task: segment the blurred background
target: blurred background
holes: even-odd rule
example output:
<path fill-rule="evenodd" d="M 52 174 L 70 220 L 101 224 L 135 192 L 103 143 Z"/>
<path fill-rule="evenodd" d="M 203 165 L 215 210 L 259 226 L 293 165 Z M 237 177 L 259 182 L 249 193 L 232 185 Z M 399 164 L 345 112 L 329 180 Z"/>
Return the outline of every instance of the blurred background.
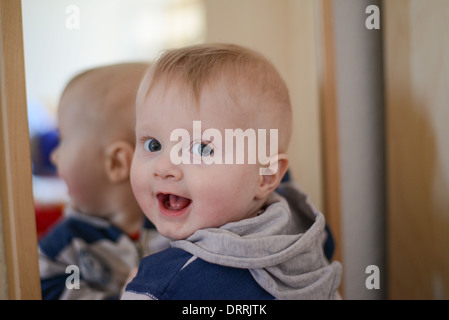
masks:
<path fill-rule="evenodd" d="M 56 112 L 60 94 L 71 77 L 88 68 L 113 63 L 133 61 L 152 61 L 164 49 L 205 42 L 232 42 L 258 50 L 273 62 L 287 82 L 292 99 L 294 131 L 289 152 L 291 177 L 301 185 L 314 205 L 325 214 L 335 239 L 336 249 L 334 258 L 342 262 L 344 271 L 341 292 L 345 299 L 449 299 L 449 115 L 449 40 L 446 35 L 449 28 L 449 2 L 442 0 L 145 0 L 22 0 L 27 96 L 33 167 L 33 184 L 39 237 L 58 218 L 67 196 L 63 182 L 58 180 L 48 157 L 57 140 Z M 372 275 L 367 267 L 378 266 L 379 273 Z M 379 28 L 369 28 L 367 22 L 379 22 Z M 366 9 L 373 5 L 380 10 L 377 14 Z"/>

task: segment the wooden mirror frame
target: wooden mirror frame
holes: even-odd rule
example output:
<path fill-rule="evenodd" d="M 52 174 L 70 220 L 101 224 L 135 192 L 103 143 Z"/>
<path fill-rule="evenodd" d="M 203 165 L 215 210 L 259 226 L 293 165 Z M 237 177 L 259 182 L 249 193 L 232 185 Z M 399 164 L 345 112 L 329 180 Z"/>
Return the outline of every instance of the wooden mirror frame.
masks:
<path fill-rule="evenodd" d="M 0 0 L 0 105 L 1 109 L 0 118 L 0 194 L 1 214 L 3 226 L 4 247 L 8 287 L 8 298 L 12 300 L 23 299 L 41 299 L 41 292 L 38 263 L 37 236 L 32 187 L 32 172 L 27 114 L 27 107 L 24 60 L 21 0 Z"/>

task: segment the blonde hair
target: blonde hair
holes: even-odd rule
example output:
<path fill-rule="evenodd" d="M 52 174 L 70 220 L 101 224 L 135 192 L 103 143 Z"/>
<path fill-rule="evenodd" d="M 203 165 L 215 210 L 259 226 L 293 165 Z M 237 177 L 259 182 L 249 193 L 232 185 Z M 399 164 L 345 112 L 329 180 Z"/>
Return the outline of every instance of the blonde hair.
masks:
<path fill-rule="evenodd" d="M 259 118 L 272 113 L 277 113 L 279 119 L 273 125 L 283 132 L 284 139 L 279 135 L 282 144 L 287 148 L 291 133 L 291 107 L 289 94 L 286 84 L 274 66 L 262 55 L 250 49 L 232 44 L 203 44 L 165 51 L 156 61 L 143 82 L 138 94 L 138 104 L 150 92 L 154 84 L 164 77 L 166 81 L 174 82 L 186 86 L 197 104 L 202 90 L 206 84 L 212 84 L 222 81 L 227 91 L 235 102 L 245 96 L 245 103 L 244 108 L 248 107 L 246 103 L 249 99 L 251 105 L 257 108 L 256 112 Z"/>

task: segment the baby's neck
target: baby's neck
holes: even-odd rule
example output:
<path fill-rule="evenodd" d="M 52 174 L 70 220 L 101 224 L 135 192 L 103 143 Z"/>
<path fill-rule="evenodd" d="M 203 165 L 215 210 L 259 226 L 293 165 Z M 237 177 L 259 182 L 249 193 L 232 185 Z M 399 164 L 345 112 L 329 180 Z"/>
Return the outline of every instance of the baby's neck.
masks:
<path fill-rule="evenodd" d="M 112 215 L 109 220 L 112 224 L 120 229 L 124 232 L 129 235 L 133 235 L 140 231 L 142 227 L 143 223 L 143 214 L 140 209 L 136 210 L 124 210 L 120 212 L 117 212 Z"/>
<path fill-rule="evenodd" d="M 143 223 L 144 215 L 133 195 L 130 186 L 126 185 L 122 185 L 110 190 L 109 195 L 105 202 L 109 212 L 108 220 L 114 225 L 129 235 L 132 235 L 141 230 Z"/>

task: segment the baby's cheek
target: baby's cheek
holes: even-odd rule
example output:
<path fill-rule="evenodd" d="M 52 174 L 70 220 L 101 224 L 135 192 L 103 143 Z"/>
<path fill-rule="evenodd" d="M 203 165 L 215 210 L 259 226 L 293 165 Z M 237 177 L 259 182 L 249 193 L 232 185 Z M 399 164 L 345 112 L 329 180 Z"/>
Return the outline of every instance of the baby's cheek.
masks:
<path fill-rule="evenodd" d="M 131 186 L 133 191 L 136 196 L 141 193 L 142 185 L 141 187 L 142 181 L 142 175 L 137 174 L 139 173 L 138 167 L 137 165 L 133 163 L 132 167 L 131 165 L 130 178 Z"/>
<path fill-rule="evenodd" d="M 235 205 L 236 205 L 234 193 L 233 191 L 222 187 L 218 189 L 216 184 L 215 187 L 211 187 L 207 189 L 207 193 L 204 194 L 204 198 L 202 209 L 200 212 L 204 219 L 208 221 L 211 227 L 221 226 L 223 224 L 229 222 L 232 215 L 235 210 Z"/>
<path fill-rule="evenodd" d="M 136 178 L 131 180 L 131 184 L 133 192 L 138 202 L 141 203 L 144 199 L 142 188 L 141 183 L 138 178 Z"/>
<path fill-rule="evenodd" d="M 146 183 L 147 180 L 144 175 L 141 175 L 137 174 L 137 171 L 131 171 L 131 185 L 134 195 L 142 210 L 146 213 L 147 213 L 149 205 L 151 195 L 149 189 L 149 183 Z"/>
<path fill-rule="evenodd" d="M 68 177 L 66 180 L 67 185 L 69 192 L 69 194 L 73 202 L 81 206 L 85 206 L 89 199 L 89 193 L 90 195 L 93 191 L 89 189 L 86 185 L 86 184 L 81 181 L 76 177 Z"/>

